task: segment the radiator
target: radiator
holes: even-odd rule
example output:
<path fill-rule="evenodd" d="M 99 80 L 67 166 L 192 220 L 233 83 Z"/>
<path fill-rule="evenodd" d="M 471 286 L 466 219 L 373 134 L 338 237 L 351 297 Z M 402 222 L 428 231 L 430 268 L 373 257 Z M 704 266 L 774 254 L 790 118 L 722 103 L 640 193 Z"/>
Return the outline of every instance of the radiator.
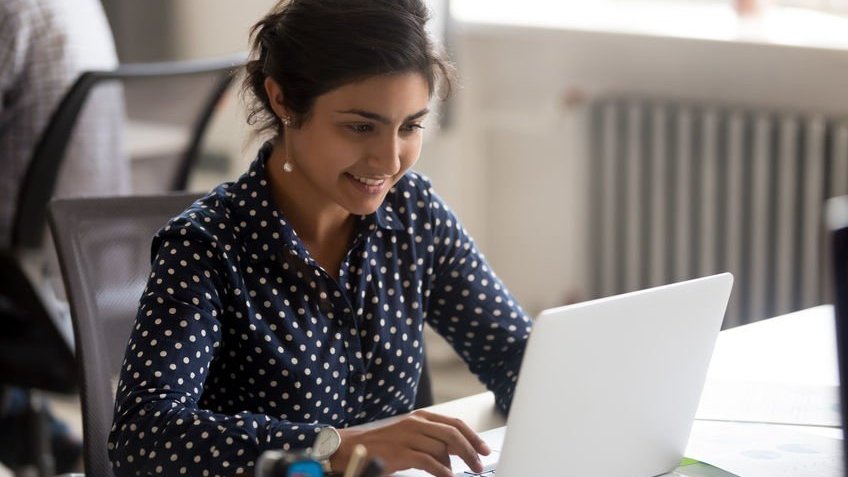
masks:
<path fill-rule="evenodd" d="M 822 204 L 827 197 L 848 193 L 848 120 L 825 117 L 819 115 L 652 99 L 606 98 L 591 102 L 591 133 L 592 155 L 590 196 L 591 296 L 600 297 L 725 271 L 734 273 L 736 280 L 724 327 L 731 327 L 823 303 L 827 298 L 827 267 L 823 267 Z"/>

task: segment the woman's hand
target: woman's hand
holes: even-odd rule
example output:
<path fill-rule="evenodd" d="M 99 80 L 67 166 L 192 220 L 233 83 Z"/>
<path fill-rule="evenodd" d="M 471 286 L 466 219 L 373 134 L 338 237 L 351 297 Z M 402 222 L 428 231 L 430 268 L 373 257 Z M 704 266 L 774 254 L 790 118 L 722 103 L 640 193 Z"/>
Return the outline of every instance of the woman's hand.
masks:
<path fill-rule="evenodd" d="M 466 424 L 461 420 L 424 411 L 416 411 L 410 414 L 381 427 L 364 430 L 355 428 L 339 429 L 341 444 L 338 450 L 330 459 L 333 472 L 342 473 L 350 458 L 353 448 L 357 443 L 366 446 L 369 457 L 378 457 L 384 462 L 386 475 L 402 470 L 412 468 L 420 469 L 438 477 L 454 477 L 450 465 L 449 455 L 456 455 L 463 459 L 473 472 L 482 472 L 483 468 L 478 454 L 488 455 L 490 450 L 483 440 Z"/>

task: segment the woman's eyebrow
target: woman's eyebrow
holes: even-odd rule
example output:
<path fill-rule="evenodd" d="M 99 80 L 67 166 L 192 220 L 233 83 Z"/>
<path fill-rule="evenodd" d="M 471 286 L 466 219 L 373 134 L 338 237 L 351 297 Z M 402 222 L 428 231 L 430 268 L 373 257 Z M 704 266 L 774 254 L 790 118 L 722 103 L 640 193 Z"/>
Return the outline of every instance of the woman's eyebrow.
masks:
<path fill-rule="evenodd" d="M 369 111 L 356 109 L 337 111 L 337 113 L 346 114 L 353 114 L 358 115 L 367 119 L 374 120 L 387 125 L 391 123 L 390 119 L 379 114 Z M 429 108 L 425 108 L 418 112 L 408 116 L 404 120 L 404 122 L 415 120 L 429 113 Z"/>

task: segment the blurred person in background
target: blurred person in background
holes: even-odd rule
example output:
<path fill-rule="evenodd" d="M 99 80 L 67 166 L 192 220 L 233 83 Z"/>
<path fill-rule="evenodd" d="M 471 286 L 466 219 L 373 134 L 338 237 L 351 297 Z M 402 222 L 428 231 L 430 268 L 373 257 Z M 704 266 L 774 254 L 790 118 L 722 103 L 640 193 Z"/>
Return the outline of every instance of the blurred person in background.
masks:
<path fill-rule="evenodd" d="M 0 0 L 0 247 L 9 248 L 19 190 L 37 143 L 61 100 L 79 76 L 87 70 L 114 70 L 118 62 L 110 29 L 99 0 Z M 64 197 L 124 193 L 130 188 L 128 165 L 122 157 L 120 127 L 123 116 L 122 99 L 118 90 L 96 93 L 82 111 L 70 141 L 54 195 Z M 0 461 L 12 469 L 20 465 L 27 443 L 22 437 L 25 410 L 29 407 L 28 394 L 16 387 L 0 387 Z M 51 441 L 58 473 L 77 469 L 81 450 L 79 441 L 64 424 L 51 417 Z M 3 332 L 26 327 L 27 316 L 16 309 L 10 297 L 0 296 L 0 347 L 5 339 L 13 339 Z M 62 296 L 60 278 L 54 260 L 49 259 L 44 279 Z M 52 245 L 48 240 L 45 250 L 52 258 Z"/>

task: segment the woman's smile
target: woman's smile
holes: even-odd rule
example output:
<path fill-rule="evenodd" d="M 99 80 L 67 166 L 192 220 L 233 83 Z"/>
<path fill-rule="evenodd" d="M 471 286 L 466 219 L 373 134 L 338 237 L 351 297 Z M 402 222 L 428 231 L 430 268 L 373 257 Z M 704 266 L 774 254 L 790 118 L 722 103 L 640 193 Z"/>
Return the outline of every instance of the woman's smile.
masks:
<path fill-rule="evenodd" d="M 349 179 L 357 189 L 368 195 L 378 195 L 383 193 L 389 181 L 387 178 L 373 178 L 355 175 L 351 173 L 345 173 L 344 175 Z"/>

